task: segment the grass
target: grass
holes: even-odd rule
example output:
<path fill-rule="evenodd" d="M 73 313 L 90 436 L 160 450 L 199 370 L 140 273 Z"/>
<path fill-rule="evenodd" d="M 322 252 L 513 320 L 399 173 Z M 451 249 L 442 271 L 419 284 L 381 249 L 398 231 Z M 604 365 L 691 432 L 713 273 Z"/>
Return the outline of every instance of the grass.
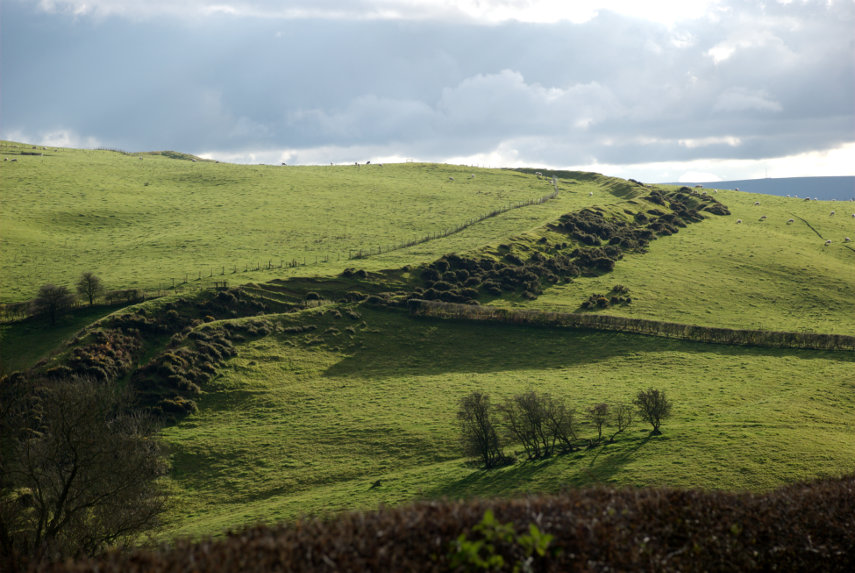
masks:
<path fill-rule="evenodd" d="M 762 491 L 799 480 L 850 473 L 855 456 L 855 358 L 852 354 L 720 346 L 613 333 L 415 319 L 402 312 L 336 305 L 262 318 L 274 325 L 315 324 L 316 330 L 293 335 L 281 331 L 237 346 L 238 355 L 224 364 L 198 401 L 199 412 L 162 431 L 172 456 L 173 471 L 166 481 L 174 500 L 162 537 L 216 534 L 242 525 L 438 497 L 509 496 L 598 483 Z M 429 164 L 303 167 L 226 165 L 176 154 L 47 149 L 42 156 L 20 155 L 30 147 L 2 141 L 0 153 L 18 160 L 0 163 L 0 302 L 28 300 L 44 282 L 72 284 L 82 271 L 95 271 L 110 288 L 171 289 L 173 279 L 186 292 L 224 279 L 273 300 L 296 302 L 312 289 L 333 300 L 352 287 L 370 293 L 372 286 L 349 279 L 327 280 L 349 266 L 374 271 L 417 265 L 451 252 L 495 255 L 501 242 L 534 249 L 547 223 L 566 213 L 597 205 L 620 213 L 635 188 L 625 182 L 592 174 L 559 173 L 560 197 L 540 205 L 511 210 L 441 239 L 390 252 L 387 247 L 455 227 L 493 210 L 546 195 L 553 187 L 531 173 Z M 734 214 L 712 217 L 652 242 L 647 253 L 626 255 L 611 273 L 549 288 L 533 302 L 514 295 L 491 304 L 575 311 L 590 294 L 626 284 L 634 302 L 602 312 L 701 325 L 853 334 L 855 253 L 841 242 L 855 231 L 848 205 L 721 191 L 716 195 Z M 666 390 L 676 407 L 656 438 L 640 423 L 615 443 L 536 462 L 521 462 L 489 472 L 476 469 L 459 456 L 455 415 L 458 399 L 472 390 L 487 390 L 496 402 L 529 388 L 563 397 L 580 412 L 599 402 L 630 401 L 635 392 L 651 386 Z M 75 312 L 53 329 L 37 319 L 0 325 L 0 359 L 5 370 L 24 368 L 62 348 L 64 340 L 110 311 L 96 307 Z M 163 312 L 164 298 L 143 303 L 148 316 Z M 146 340 L 146 361 L 167 341 Z M 347 260 L 358 250 L 374 250 L 369 258 Z M 265 280 L 303 277 L 271 287 Z M 296 260 L 299 266 L 263 270 Z"/>
<path fill-rule="evenodd" d="M 848 211 L 855 209 L 846 203 L 804 201 L 800 199 L 721 191 L 715 196 L 730 208 L 732 215 L 724 217 L 708 217 L 706 221 L 680 230 L 678 234 L 652 242 L 647 253 L 627 255 L 610 274 L 578 279 L 571 283 L 551 288 L 535 301 L 514 303 L 519 306 L 575 312 L 592 293 L 605 293 L 618 283 L 630 288 L 631 305 L 613 307 L 603 312 L 611 314 L 720 327 L 849 334 L 855 333 L 852 310 L 855 306 L 855 253 L 842 241 L 845 236 L 855 237 L 855 220 Z M 822 239 L 796 216 L 805 219 L 822 234 Z M 832 239 L 832 245 L 825 246 L 825 239 Z"/>
<path fill-rule="evenodd" d="M 396 312 L 360 309 L 361 319 L 335 318 L 316 308 L 308 318 L 279 317 L 285 324 L 297 319 L 320 327 L 308 335 L 274 335 L 244 345 L 201 399 L 199 412 L 163 433 L 173 452 L 171 486 L 178 502 L 165 536 L 209 534 L 246 524 L 438 497 L 462 497 L 547 492 L 584 484 L 659 485 L 735 490 L 767 490 L 791 481 L 847 472 L 855 455 L 855 395 L 851 373 L 855 357 L 831 353 L 733 348 L 619 334 L 417 320 Z M 664 436 L 652 438 L 642 422 L 616 443 L 539 462 L 522 462 L 491 472 L 478 471 L 459 457 L 455 416 L 457 400 L 470 390 L 486 390 L 495 401 L 531 388 L 565 398 L 580 411 L 598 402 L 630 401 L 635 391 L 652 385 L 665 390 L 675 403 L 675 414 L 663 426 Z"/>
<path fill-rule="evenodd" d="M 28 368 L 45 358 L 61 350 L 64 342 L 86 326 L 110 314 L 116 310 L 115 306 L 97 305 L 92 307 L 82 306 L 58 317 L 56 325 L 51 325 L 48 318 L 43 316 L 12 322 L 0 323 L 0 375 Z"/>
<path fill-rule="evenodd" d="M 475 225 L 449 237 L 351 263 L 347 258 L 361 250 L 374 252 L 453 227 L 512 204 L 541 197 L 553 191 L 550 182 L 516 171 L 414 163 L 360 166 L 319 166 L 297 167 L 225 164 L 174 158 L 161 154 L 139 154 L 58 148 L 40 151 L 44 156 L 18 156 L 15 162 L 0 162 L 0 242 L 0 302 L 29 300 L 43 283 L 72 284 L 84 270 L 98 274 L 109 288 L 170 289 L 175 284 L 190 288 L 224 279 L 233 284 L 282 276 L 330 275 L 349 265 L 370 269 L 394 268 L 499 240 L 521 229 L 535 227 L 564 213 L 592 203 L 618 201 L 601 188 L 607 178 L 561 179 L 562 196 L 544 204 L 517 209 Z M 31 146 L 2 141 L 0 155 L 14 157 Z M 299 268 L 252 273 L 244 270 L 284 265 L 299 262 Z"/>

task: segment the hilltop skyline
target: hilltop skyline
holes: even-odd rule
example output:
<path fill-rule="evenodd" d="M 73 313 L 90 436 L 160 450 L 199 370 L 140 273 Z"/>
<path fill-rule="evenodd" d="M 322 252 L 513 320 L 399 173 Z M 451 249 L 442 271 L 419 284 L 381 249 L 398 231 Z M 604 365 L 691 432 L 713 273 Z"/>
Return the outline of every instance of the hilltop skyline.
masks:
<path fill-rule="evenodd" d="M 585 2 L 568 7 L 552 2 L 303 1 L 149 2 L 52 0 L 37 3 L 12 0 L 2 3 L 0 138 L 46 145 L 122 148 L 131 151 L 174 149 L 228 162 L 314 164 L 417 160 L 498 167 L 531 166 L 587 170 L 650 181 L 700 181 L 855 174 L 855 65 L 853 61 L 855 2 L 647 2 L 643 11 L 630 2 Z"/>

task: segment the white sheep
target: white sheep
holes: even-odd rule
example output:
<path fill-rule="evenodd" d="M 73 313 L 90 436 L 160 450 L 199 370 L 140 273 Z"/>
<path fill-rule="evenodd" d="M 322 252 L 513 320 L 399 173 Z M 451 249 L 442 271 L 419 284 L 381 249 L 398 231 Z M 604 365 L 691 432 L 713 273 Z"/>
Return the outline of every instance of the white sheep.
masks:
<path fill-rule="evenodd" d="M 852 240 L 848 237 L 844 237 L 844 242 L 848 242 L 847 243 L 851 241 Z"/>
<path fill-rule="evenodd" d="M 830 217 L 831 216 L 835 215 L 835 211 L 833 209 L 830 213 Z"/>
<path fill-rule="evenodd" d="M 593 196 L 593 192 L 589 192 L 589 196 Z M 854 214 L 853 216 L 855 216 Z"/>
<path fill-rule="evenodd" d="M 737 219 L 736 223 L 739 224 L 743 223 L 742 222 L 742 220 L 741 219 Z"/>
<path fill-rule="evenodd" d="M 761 222 L 762 221 L 765 221 L 767 217 L 768 216 L 764 215 L 760 217 Z"/>
<path fill-rule="evenodd" d="M 758 202 L 754 202 L 754 206 L 759 206 L 760 204 L 759 200 Z"/>
<path fill-rule="evenodd" d="M 792 218 L 787 221 L 787 224 L 790 224 L 794 223 L 794 218 L 793 220 Z"/>
<path fill-rule="evenodd" d="M 831 244 L 833 242 L 830 240 L 826 240 L 825 242 L 825 246 L 827 246 Z"/>

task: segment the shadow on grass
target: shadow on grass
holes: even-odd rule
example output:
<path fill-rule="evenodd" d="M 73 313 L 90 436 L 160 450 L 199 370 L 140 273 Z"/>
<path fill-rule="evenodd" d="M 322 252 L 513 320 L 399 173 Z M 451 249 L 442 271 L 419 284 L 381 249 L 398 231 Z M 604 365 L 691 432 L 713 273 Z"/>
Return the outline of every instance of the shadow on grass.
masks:
<path fill-rule="evenodd" d="M 490 470 L 477 469 L 460 479 L 443 484 L 425 494 L 427 498 L 467 498 L 475 496 L 506 496 L 529 492 L 555 492 L 568 487 L 582 487 L 607 483 L 627 464 L 634 460 L 642 448 L 654 437 L 648 434 L 644 437 L 621 440 L 611 444 L 605 444 L 594 449 L 561 454 L 542 460 L 520 461 L 511 465 Z"/>
<path fill-rule="evenodd" d="M 64 341 L 89 324 L 110 314 L 125 306 L 109 305 L 96 305 L 76 308 L 57 318 L 56 324 L 51 324 L 46 316 L 36 316 L 12 322 L 0 323 L 0 374 L 5 374 L 17 370 L 29 369 L 39 361 L 58 349 Z"/>
<path fill-rule="evenodd" d="M 615 357 L 661 352 L 714 353 L 733 359 L 747 356 L 767 357 L 800 356 L 807 358 L 827 358 L 855 362 L 855 357 L 852 353 L 721 345 L 595 330 L 541 327 L 483 322 L 452 321 L 412 318 L 402 312 L 362 311 L 370 328 L 360 334 L 361 346 L 325 371 L 325 376 L 371 378 L 436 375 L 448 373 L 483 373 L 518 370 L 540 370 L 595 363 Z"/>

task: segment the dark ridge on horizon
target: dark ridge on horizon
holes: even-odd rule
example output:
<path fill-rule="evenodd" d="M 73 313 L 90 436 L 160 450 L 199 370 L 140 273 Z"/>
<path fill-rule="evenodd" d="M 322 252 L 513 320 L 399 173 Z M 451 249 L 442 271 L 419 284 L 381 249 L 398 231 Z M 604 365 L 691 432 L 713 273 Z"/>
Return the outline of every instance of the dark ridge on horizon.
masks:
<path fill-rule="evenodd" d="M 844 201 L 855 200 L 855 176 L 826 176 L 824 177 L 799 177 L 754 179 L 746 180 L 681 182 L 668 184 L 689 186 L 700 185 L 710 188 L 723 189 L 736 189 L 746 192 L 782 196 L 797 196 L 803 198 L 809 197 L 821 200 L 835 200 Z"/>

